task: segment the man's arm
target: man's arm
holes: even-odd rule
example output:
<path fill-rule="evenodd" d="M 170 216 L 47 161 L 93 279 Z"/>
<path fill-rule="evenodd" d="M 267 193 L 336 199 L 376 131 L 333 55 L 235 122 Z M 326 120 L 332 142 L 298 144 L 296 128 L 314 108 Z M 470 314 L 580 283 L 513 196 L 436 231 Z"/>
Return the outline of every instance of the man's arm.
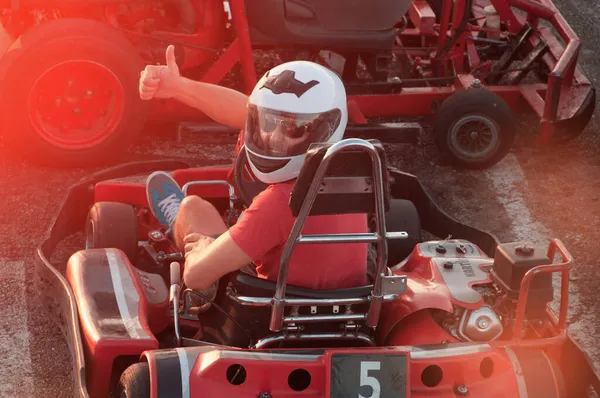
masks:
<path fill-rule="evenodd" d="M 285 243 L 294 222 L 294 218 L 287 204 L 287 191 L 277 190 L 274 186 L 270 186 L 256 197 L 250 206 L 231 228 L 213 241 L 210 237 L 190 236 L 187 243 L 195 242 L 186 247 L 186 260 L 184 274 L 184 281 L 189 288 L 202 289 L 210 285 L 225 274 L 238 270 L 253 261 L 258 265 L 272 249 Z"/>
<path fill-rule="evenodd" d="M 233 241 L 228 231 L 212 242 L 210 238 L 205 242 L 201 242 L 191 251 L 186 255 L 186 259 L 183 277 L 184 282 L 187 287 L 196 290 L 202 290 L 210 286 L 212 283 L 226 274 L 241 269 L 253 260 Z"/>
<path fill-rule="evenodd" d="M 184 77 L 180 77 L 177 83 L 177 87 L 174 97 L 185 104 L 201 111 L 211 118 L 219 123 L 230 126 L 235 128 L 244 129 L 246 120 L 248 96 L 238 91 L 217 85 L 190 80 Z"/>
<path fill-rule="evenodd" d="M 174 46 L 169 44 L 166 51 L 166 65 L 149 65 L 141 72 L 139 86 L 141 100 L 150 100 L 154 98 L 175 98 L 188 105 L 199 110 L 217 122 L 236 128 L 244 129 L 247 109 L 248 96 L 235 90 L 213 84 L 194 81 L 181 76 L 176 60 Z"/>

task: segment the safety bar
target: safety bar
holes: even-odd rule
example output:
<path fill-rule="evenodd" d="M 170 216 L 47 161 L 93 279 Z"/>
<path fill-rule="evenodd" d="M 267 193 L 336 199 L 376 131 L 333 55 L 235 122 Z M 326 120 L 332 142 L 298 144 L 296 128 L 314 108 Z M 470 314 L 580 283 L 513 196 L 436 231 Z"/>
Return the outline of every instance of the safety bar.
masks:
<path fill-rule="evenodd" d="M 547 253 L 551 263 L 549 264 L 537 266 L 529 270 L 524 276 L 521 282 L 520 289 L 519 298 L 516 311 L 513 333 L 513 339 L 519 342 L 522 340 L 522 331 L 530 285 L 534 277 L 538 274 L 560 272 L 561 274 L 561 288 L 559 318 L 556 328 L 560 334 L 565 334 L 568 309 L 569 281 L 569 273 L 572 268 L 573 258 L 559 239 L 553 239 L 550 243 Z M 563 263 L 553 264 L 557 250 L 562 256 Z"/>
<path fill-rule="evenodd" d="M 326 243 L 377 242 L 377 258 L 375 279 L 370 299 L 370 304 L 366 317 L 367 325 L 374 328 L 377 324 L 383 301 L 383 271 L 384 267 L 387 262 L 387 239 L 392 237 L 397 238 L 404 238 L 408 235 L 387 234 L 385 223 L 384 192 L 382 163 L 377 150 L 372 144 L 362 139 L 350 138 L 336 143 L 329 147 L 322 160 L 316 172 L 295 222 L 281 257 L 280 265 L 276 289 L 273 299 L 273 307 L 270 320 L 270 330 L 276 332 L 282 329 L 284 321 L 284 310 L 289 301 L 285 299 L 289 261 L 297 243 Z M 373 190 L 375 195 L 375 224 L 376 232 L 368 234 L 356 234 L 316 235 L 301 236 L 301 232 L 323 181 L 330 162 L 340 152 L 349 149 L 357 149 L 368 153 L 371 157 L 372 167 Z M 386 277 L 391 279 L 396 277 Z"/>
<path fill-rule="evenodd" d="M 184 195 L 187 195 L 187 192 L 190 186 L 205 185 L 223 185 L 228 188 L 229 196 L 230 200 L 236 200 L 237 198 L 234 187 L 228 182 L 224 180 L 206 180 L 202 181 L 192 181 L 185 184 L 182 188 Z"/>
<path fill-rule="evenodd" d="M 345 305 L 355 305 L 368 303 L 371 300 L 367 297 L 356 297 L 358 298 L 326 299 L 290 298 L 286 299 L 286 305 L 291 306 L 332 306 L 336 305 L 340 306 Z M 227 296 L 239 304 L 245 306 L 263 307 L 272 305 L 272 298 L 268 297 L 254 297 L 239 295 L 231 288 L 229 286 L 226 291 Z M 395 294 L 384 294 L 384 302 L 396 300 L 397 295 Z"/>
<path fill-rule="evenodd" d="M 373 339 L 366 334 L 358 332 L 360 333 L 333 333 L 311 334 L 290 334 L 286 335 L 280 334 L 269 336 L 257 342 L 252 348 L 261 349 L 267 348 L 277 343 L 284 341 L 294 340 L 305 341 L 311 341 L 332 340 L 337 341 L 342 340 L 359 341 L 364 343 L 369 346 L 374 346 L 376 345 Z"/>

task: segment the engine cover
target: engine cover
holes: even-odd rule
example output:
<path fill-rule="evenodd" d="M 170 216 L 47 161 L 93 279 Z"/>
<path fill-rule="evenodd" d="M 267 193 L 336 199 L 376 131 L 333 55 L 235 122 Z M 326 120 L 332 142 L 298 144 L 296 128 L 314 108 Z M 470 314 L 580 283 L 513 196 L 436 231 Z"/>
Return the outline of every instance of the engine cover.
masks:
<path fill-rule="evenodd" d="M 393 302 L 385 305 L 378 328 L 380 338 L 385 339 L 393 328 L 406 317 L 424 310 L 440 310 L 447 314 L 455 313 L 457 307 L 466 310 L 474 311 L 485 305 L 484 294 L 485 289 L 478 289 L 478 286 L 491 286 L 492 282 L 489 272 L 494 260 L 486 255 L 477 245 L 465 240 L 441 240 L 423 242 L 416 245 L 410 256 L 402 263 L 392 269 L 394 275 L 404 275 L 408 276 L 406 293 Z M 473 335 L 477 339 L 481 337 Z"/>
<path fill-rule="evenodd" d="M 528 243 L 520 242 L 515 242 L 498 245 L 491 274 L 494 281 L 500 285 L 513 300 L 519 298 L 519 293 L 522 280 L 524 276 L 528 271 L 537 266 L 551 263 L 551 261 L 547 256 L 545 251 Z M 527 299 L 527 305 L 526 310 L 529 316 L 537 316 L 542 315 L 545 309 L 545 304 L 553 300 L 553 290 L 551 274 L 546 273 L 536 275 L 532 281 Z"/>
<path fill-rule="evenodd" d="M 483 253 L 478 246 L 470 242 L 462 240 L 445 240 L 443 241 L 431 241 L 420 243 L 402 267 L 402 271 L 417 274 L 437 285 L 435 290 L 443 293 L 452 304 L 467 308 L 475 309 L 480 307 L 483 303 L 483 296 L 472 286 L 492 283 L 489 273 L 493 260 Z M 415 274 L 408 277 L 415 282 L 419 281 Z"/>
<path fill-rule="evenodd" d="M 473 288 L 473 285 L 489 283 L 491 282 L 488 271 L 492 264 L 491 259 L 447 258 L 434 258 L 433 261 L 452 297 L 456 305 L 467 306 L 482 304 L 483 297 L 478 291 Z"/>

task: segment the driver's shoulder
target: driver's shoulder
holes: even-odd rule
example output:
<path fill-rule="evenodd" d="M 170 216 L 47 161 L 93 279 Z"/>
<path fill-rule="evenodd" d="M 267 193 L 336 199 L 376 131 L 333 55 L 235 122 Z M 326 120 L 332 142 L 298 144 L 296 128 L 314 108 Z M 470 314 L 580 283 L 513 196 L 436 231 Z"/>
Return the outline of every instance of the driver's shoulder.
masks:
<path fill-rule="evenodd" d="M 270 185 L 256 197 L 252 204 L 268 205 L 269 206 L 277 204 L 284 204 L 286 207 L 288 204 L 290 195 L 293 188 L 293 182 L 284 182 Z"/>

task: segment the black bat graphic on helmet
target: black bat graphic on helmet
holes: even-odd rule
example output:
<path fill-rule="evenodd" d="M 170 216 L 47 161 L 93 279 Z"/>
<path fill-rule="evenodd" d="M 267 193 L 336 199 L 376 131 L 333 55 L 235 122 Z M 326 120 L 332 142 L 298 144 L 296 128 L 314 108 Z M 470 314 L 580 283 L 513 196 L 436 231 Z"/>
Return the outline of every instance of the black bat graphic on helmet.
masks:
<path fill-rule="evenodd" d="M 319 84 L 319 81 L 313 80 L 303 83 L 295 78 L 295 71 L 285 70 L 277 75 L 269 76 L 261 88 L 266 88 L 272 91 L 274 94 L 289 93 L 295 94 L 299 98 L 313 87 Z"/>

